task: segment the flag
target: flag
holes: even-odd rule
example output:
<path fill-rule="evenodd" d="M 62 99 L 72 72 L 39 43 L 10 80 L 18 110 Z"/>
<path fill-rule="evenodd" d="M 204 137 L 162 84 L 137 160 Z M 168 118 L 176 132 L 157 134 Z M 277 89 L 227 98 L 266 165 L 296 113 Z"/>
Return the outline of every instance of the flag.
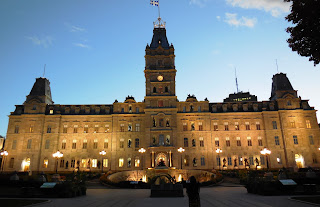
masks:
<path fill-rule="evenodd" d="M 159 1 L 157 0 L 150 0 L 150 4 L 154 6 L 159 6 Z"/>

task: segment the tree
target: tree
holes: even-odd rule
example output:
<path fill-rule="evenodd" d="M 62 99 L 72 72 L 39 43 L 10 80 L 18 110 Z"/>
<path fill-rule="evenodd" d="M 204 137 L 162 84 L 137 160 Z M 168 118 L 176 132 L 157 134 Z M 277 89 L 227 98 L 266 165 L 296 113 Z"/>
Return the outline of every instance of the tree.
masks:
<path fill-rule="evenodd" d="M 285 30 L 290 33 L 290 37 L 287 41 L 292 51 L 297 51 L 298 54 L 302 56 L 309 57 L 309 61 L 313 61 L 315 66 L 320 63 L 320 0 L 283 0 L 292 3 L 291 12 L 285 19 L 289 22 L 293 23 L 294 25 L 293 27 L 289 27 Z"/>

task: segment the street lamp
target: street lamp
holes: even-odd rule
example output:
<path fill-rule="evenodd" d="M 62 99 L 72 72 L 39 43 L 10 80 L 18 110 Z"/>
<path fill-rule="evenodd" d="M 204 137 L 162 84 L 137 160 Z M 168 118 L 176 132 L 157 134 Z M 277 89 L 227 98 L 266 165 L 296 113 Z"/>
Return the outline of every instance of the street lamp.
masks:
<path fill-rule="evenodd" d="M 101 166 L 102 170 L 101 170 L 103 174 L 103 166 L 104 168 L 103 161 L 103 156 L 106 155 L 106 152 L 103 150 L 98 153 L 100 154 L 102 158 L 101 159 Z"/>
<path fill-rule="evenodd" d="M 181 155 L 181 170 L 182 168 L 182 153 L 186 150 L 184 148 L 180 147 L 178 150 L 178 151 Z"/>
<path fill-rule="evenodd" d="M 264 149 L 259 152 L 263 155 L 266 155 L 267 165 L 267 169 L 269 170 L 268 154 L 269 156 L 271 153 L 270 149 L 269 151 L 265 146 Z"/>
<path fill-rule="evenodd" d="M 63 157 L 63 153 L 62 153 L 58 150 L 57 152 L 53 154 L 53 157 L 56 158 L 56 173 L 57 175 L 58 163 L 58 159 Z"/>
<path fill-rule="evenodd" d="M 6 158 L 8 156 L 8 152 L 5 150 L 0 153 L 0 154 L 2 157 L 2 161 L 1 168 L 2 168 L 1 172 L 3 172 Z"/>
<path fill-rule="evenodd" d="M 141 167 L 143 171 L 143 153 L 147 152 L 146 151 L 144 148 L 141 148 L 137 151 L 142 154 L 141 159 Z M 137 182 L 138 180 L 138 169 L 137 171 Z"/>
<path fill-rule="evenodd" d="M 222 151 L 219 147 L 218 149 L 217 147 L 216 152 L 218 155 L 219 159 L 218 163 L 219 161 L 218 165 L 219 163 L 219 169 L 220 171 L 220 167 L 221 163 L 219 154 L 223 152 Z"/>

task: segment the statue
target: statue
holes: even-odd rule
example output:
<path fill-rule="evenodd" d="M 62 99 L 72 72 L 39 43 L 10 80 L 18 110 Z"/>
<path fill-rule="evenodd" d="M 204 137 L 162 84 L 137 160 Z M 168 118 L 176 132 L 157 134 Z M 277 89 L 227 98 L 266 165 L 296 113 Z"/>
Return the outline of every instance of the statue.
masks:
<path fill-rule="evenodd" d="M 156 122 L 154 116 L 153 119 L 153 127 L 156 127 Z"/>
<path fill-rule="evenodd" d="M 223 167 L 226 167 L 226 162 L 227 162 L 225 158 L 223 160 Z"/>
<path fill-rule="evenodd" d="M 234 167 L 237 167 L 237 158 L 235 158 L 234 161 Z"/>

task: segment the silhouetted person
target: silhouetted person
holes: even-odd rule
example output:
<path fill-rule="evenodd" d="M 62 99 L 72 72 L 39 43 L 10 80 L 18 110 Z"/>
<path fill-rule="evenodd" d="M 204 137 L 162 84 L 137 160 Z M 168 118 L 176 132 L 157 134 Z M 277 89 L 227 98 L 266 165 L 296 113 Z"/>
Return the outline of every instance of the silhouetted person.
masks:
<path fill-rule="evenodd" d="M 200 195 L 199 197 L 200 189 L 200 184 L 197 182 L 195 177 L 193 176 L 191 176 L 190 179 L 190 183 L 186 185 L 187 190 L 188 191 L 186 191 L 189 198 L 189 207 L 200 207 Z"/>

